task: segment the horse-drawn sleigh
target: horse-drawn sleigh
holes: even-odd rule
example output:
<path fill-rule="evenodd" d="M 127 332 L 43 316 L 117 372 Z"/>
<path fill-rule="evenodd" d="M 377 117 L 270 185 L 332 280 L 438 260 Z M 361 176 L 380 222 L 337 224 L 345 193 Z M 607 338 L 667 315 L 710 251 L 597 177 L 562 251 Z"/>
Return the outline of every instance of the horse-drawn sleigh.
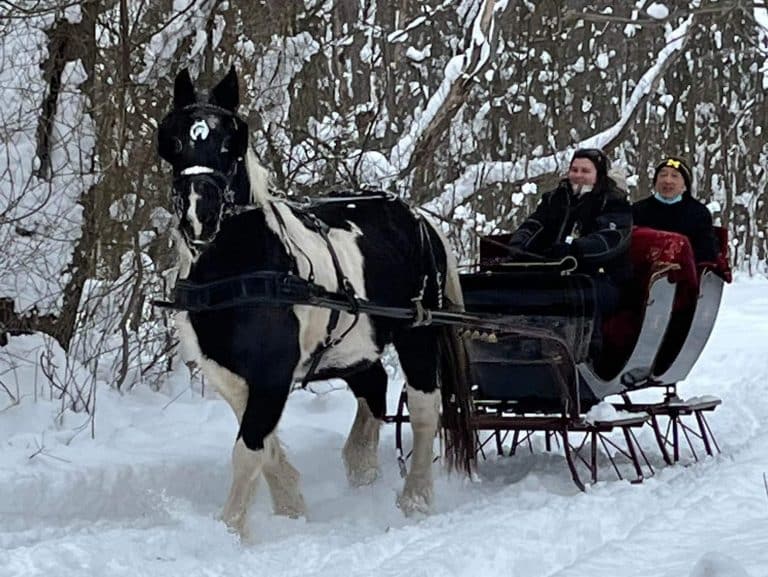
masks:
<path fill-rule="evenodd" d="M 368 484 L 377 477 L 379 428 L 382 422 L 394 422 L 406 481 L 397 503 L 406 514 L 429 511 L 432 501 L 433 438 L 442 426 L 448 462 L 468 471 L 484 445 L 479 432 L 487 430 L 501 454 L 509 431 L 513 432 L 512 452 L 536 430 L 560 437 L 575 483 L 584 488 L 575 462 L 582 458 L 596 480 L 598 441 L 607 442 L 603 433 L 618 427 L 624 434 L 624 451 L 642 479 L 642 453 L 632 430 L 650 421 L 666 460 L 679 458 L 679 431 L 698 434 L 710 454 L 715 446 L 704 415 L 720 401 L 692 404 L 676 400 L 674 385 L 686 377 L 707 340 L 715 318 L 727 266 L 721 264 L 699 273 L 685 255 L 685 242 L 648 231 L 635 231 L 636 291 L 627 295 L 627 307 L 605 324 L 606 342 L 621 345 L 600 360 L 587 358 L 592 316 L 589 278 L 551 264 L 524 271 L 498 264 L 498 242 L 490 238 L 481 248 L 481 270 L 459 276 L 449 247 L 436 228 L 394 196 L 374 194 L 339 195 L 298 203 L 272 196 L 265 173 L 248 144 L 248 127 L 236 112 L 239 101 L 234 69 L 205 98 L 199 99 L 186 70 L 175 81 L 173 108 L 158 128 L 158 153 L 173 166 L 173 205 L 179 221 L 180 275 L 169 307 L 177 309 L 181 341 L 234 410 L 241 427 L 233 450 L 233 480 L 222 518 L 235 530 L 244 533 L 247 508 L 262 473 L 268 483 L 276 513 L 294 516 L 305 514 L 296 470 L 290 465 L 274 431 L 294 383 L 334 377 L 344 378 L 358 399 L 358 412 L 342 454 L 351 484 Z M 380 359 L 388 343 L 396 350 L 407 382 L 396 415 L 386 415 L 387 376 Z M 618 419 L 587 419 L 584 413 L 610 395 L 624 394 Z M 628 396 L 634 389 L 659 386 L 668 392 L 660 403 L 637 405 Z M 592 438 L 588 459 L 572 443 L 575 432 Z M 411 452 L 403 448 L 402 425 L 412 425 Z M 523 290 L 538 297 L 522 304 L 517 297 Z M 661 417 L 669 417 L 671 427 L 665 435 L 660 426 Z M 687 414 L 696 418 L 696 430 L 681 419 Z"/>
<path fill-rule="evenodd" d="M 517 332 L 468 330 L 465 337 L 474 386 L 472 428 L 491 433 L 476 437 L 478 454 L 485 456 L 484 447 L 492 442 L 498 455 L 513 454 L 524 444 L 533 451 L 532 434 L 541 431 L 548 451 L 553 440 L 562 443 L 562 452 L 578 488 L 598 480 L 598 447 L 619 478 L 623 478 L 613 454 L 620 454 L 630 463 L 637 482 L 654 470 L 633 432 L 639 427 L 650 426 L 665 464 L 679 461 L 684 448 L 697 460 L 697 448 L 710 456 L 719 449 L 705 416 L 721 403 L 713 396 L 684 400 L 677 395 L 677 384 L 687 378 L 712 332 L 725 283 L 731 280 L 724 229 L 716 228 L 723 249 L 718 261 L 695 266 L 691 244 L 681 235 L 636 227 L 632 236 L 633 281 L 625 290 L 622 308 L 603 322 L 605 345 L 599 358 L 590 358 L 588 345 L 592 318 L 591 279 L 546 265 L 537 270 L 499 264 L 506 235 L 481 240 L 480 272 L 460 276 L 467 313 L 490 314 L 512 327 L 547 326 L 553 334 L 539 336 Z M 386 417 L 398 427 L 396 438 L 399 458 L 406 457 L 401 429 L 407 413 L 402 398 L 395 414 Z M 655 402 L 633 402 L 633 392 L 657 390 Z M 620 440 L 606 434 L 620 430 Z"/>

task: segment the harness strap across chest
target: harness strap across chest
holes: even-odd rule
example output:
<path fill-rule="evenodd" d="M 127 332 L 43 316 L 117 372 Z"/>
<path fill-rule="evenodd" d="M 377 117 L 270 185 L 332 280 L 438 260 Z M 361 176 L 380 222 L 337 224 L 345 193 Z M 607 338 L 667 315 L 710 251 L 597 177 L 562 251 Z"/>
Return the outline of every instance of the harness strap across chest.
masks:
<path fill-rule="evenodd" d="M 337 327 L 341 312 L 337 309 L 331 310 L 326 328 L 326 335 L 324 340 L 311 354 L 309 367 L 302 381 L 302 387 L 306 387 L 308 382 L 312 379 L 324 355 L 330 350 L 342 342 L 358 323 L 360 314 L 359 301 L 355 290 L 348 278 L 343 272 L 337 253 L 328 235 L 329 226 L 310 212 L 302 212 L 301 216 L 310 229 L 318 233 L 325 243 L 331 257 L 339 291 L 346 299 L 350 306 L 349 312 L 353 315 L 353 320 L 349 327 L 335 339 L 331 335 Z"/>

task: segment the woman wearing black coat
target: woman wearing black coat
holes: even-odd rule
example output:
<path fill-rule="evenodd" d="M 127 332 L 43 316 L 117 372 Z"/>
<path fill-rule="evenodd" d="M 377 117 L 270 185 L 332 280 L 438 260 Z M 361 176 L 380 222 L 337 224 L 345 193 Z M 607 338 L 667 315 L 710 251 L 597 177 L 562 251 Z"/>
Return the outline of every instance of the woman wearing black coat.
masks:
<path fill-rule="evenodd" d="M 596 290 L 597 307 L 602 315 L 610 313 L 619 305 L 619 288 L 632 275 L 628 251 L 632 226 L 632 211 L 626 195 L 608 175 L 608 159 L 600 149 L 579 149 L 573 154 L 567 177 L 553 190 L 544 194 L 536 210 L 517 228 L 510 241 L 511 254 L 533 253 L 553 260 L 572 255 L 578 262 L 577 272 L 588 274 L 593 278 Z"/>
<path fill-rule="evenodd" d="M 654 194 L 634 204 L 633 211 L 634 224 L 684 235 L 690 240 L 697 263 L 716 261 L 719 250 L 719 246 L 714 234 L 711 213 L 701 202 L 691 196 L 691 171 L 682 159 L 675 157 L 668 157 L 656 167 L 653 180 Z"/>

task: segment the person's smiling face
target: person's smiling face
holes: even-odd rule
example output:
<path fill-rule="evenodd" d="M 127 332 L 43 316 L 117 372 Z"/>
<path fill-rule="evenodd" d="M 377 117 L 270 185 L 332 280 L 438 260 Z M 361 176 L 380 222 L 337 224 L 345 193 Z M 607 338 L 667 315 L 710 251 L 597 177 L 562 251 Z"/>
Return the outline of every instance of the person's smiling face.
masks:
<path fill-rule="evenodd" d="M 665 198 L 675 198 L 684 192 L 686 187 L 684 178 L 681 172 L 672 167 L 663 167 L 657 176 L 655 186 L 658 193 Z"/>
<path fill-rule="evenodd" d="M 568 174 L 568 178 L 573 188 L 587 185 L 594 186 L 597 179 L 597 170 L 592 161 L 586 158 L 575 158 L 571 163 Z"/>

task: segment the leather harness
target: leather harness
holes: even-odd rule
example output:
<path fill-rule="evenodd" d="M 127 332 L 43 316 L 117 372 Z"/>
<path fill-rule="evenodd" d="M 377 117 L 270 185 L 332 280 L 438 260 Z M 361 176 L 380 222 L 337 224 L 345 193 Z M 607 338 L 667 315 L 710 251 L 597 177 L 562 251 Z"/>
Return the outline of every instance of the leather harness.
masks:
<path fill-rule="evenodd" d="M 290 240 L 284 218 L 272 201 L 267 207 L 250 205 L 246 206 L 233 205 L 226 194 L 230 179 L 208 174 L 187 176 L 191 178 L 214 176 L 219 189 L 225 198 L 223 218 L 251 210 L 271 210 L 282 233 L 282 239 L 290 257 L 296 262 L 295 249 L 308 261 L 309 271 L 306 279 L 300 278 L 296 266 L 291 272 L 263 271 L 207 283 L 184 280 L 177 281 L 171 302 L 155 301 L 156 306 L 192 312 L 201 312 L 251 304 L 274 305 L 319 305 L 330 309 L 324 341 L 310 354 L 308 371 L 302 381 L 303 387 L 312 379 L 324 355 L 342 342 L 357 324 L 361 313 L 374 314 L 380 316 L 393 316 L 385 313 L 391 307 L 381 307 L 360 299 L 342 268 L 337 252 L 329 237 L 330 227 L 309 210 L 323 205 L 366 201 L 402 201 L 393 194 L 379 193 L 308 199 L 297 202 L 283 200 L 306 227 L 321 236 L 332 260 L 338 288 L 338 292 L 330 292 L 316 283 L 313 262 L 300 246 Z M 413 304 L 412 315 L 399 312 L 398 317 L 411 320 L 411 326 L 425 326 L 432 323 L 433 311 L 425 307 L 423 302 L 430 277 L 436 288 L 437 309 L 443 309 L 443 276 L 439 270 L 427 223 L 423 217 L 416 215 L 419 228 L 419 265 L 421 269 L 421 290 L 410 300 Z M 342 311 L 352 314 L 353 322 L 339 335 L 333 338 Z"/>

